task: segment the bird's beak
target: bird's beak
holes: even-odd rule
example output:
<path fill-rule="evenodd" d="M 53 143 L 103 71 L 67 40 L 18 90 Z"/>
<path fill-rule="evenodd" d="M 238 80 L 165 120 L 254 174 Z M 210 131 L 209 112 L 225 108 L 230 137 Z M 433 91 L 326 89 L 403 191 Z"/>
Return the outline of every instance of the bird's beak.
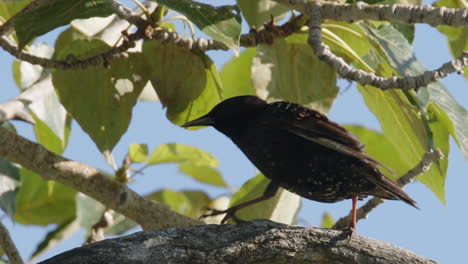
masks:
<path fill-rule="evenodd" d="M 213 118 L 207 115 L 204 116 L 188 122 L 181 126 L 184 127 L 203 126 L 211 126 L 215 123 Z"/>

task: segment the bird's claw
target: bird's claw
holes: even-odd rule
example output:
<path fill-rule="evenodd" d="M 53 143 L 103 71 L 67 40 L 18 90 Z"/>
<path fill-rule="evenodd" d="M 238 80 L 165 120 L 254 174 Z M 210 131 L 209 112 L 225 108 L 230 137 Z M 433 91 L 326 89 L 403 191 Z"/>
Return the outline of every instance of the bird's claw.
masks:
<path fill-rule="evenodd" d="M 351 226 L 346 227 L 348 228 L 342 230 L 342 231 L 347 234 L 346 235 L 348 238 L 348 243 L 349 243 L 352 237 L 352 236 L 356 231 L 356 230 L 355 226 L 349 225 Z"/>
<path fill-rule="evenodd" d="M 223 224 L 227 222 L 227 220 L 231 218 L 232 219 L 237 223 L 246 222 L 240 219 L 235 216 L 235 211 L 236 213 L 237 209 L 236 207 L 232 207 L 225 210 L 218 210 L 210 208 L 206 208 L 206 210 L 210 211 L 210 213 L 204 214 L 199 217 L 199 219 L 203 219 L 203 218 L 215 216 L 219 215 L 226 214 L 221 221 L 221 224 Z"/>

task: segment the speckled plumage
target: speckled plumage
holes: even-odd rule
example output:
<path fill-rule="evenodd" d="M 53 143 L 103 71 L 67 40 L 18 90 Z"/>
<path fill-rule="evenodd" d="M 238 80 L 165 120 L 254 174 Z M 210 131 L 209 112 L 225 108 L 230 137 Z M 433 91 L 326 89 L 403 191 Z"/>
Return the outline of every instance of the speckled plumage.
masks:
<path fill-rule="evenodd" d="M 276 185 L 284 188 L 305 198 L 321 202 L 336 202 L 344 199 L 359 198 L 372 195 L 388 199 L 399 199 L 415 207 L 415 202 L 399 187 L 379 171 L 378 166 L 383 166 L 367 155 L 361 142 L 344 128 L 329 120 L 325 116 L 314 110 L 290 102 L 277 102 L 269 104 L 254 96 L 240 96 L 225 100 L 216 106 L 205 116 L 190 122 L 183 126 L 204 125 L 211 125 L 231 139 L 260 171 L 272 181 L 269 196 L 276 191 Z"/>

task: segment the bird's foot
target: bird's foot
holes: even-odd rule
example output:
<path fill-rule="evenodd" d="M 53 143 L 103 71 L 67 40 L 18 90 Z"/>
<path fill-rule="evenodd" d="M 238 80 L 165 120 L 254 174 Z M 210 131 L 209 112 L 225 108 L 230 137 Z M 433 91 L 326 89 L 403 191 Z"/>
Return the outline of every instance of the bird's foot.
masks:
<path fill-rule="evenodd" d="M 352 236 L 356 231 L 356 227 L 353 225 L 349 225 L 347 228 L 342 230 L 343 232 L 344 233 L 345 233 L 348 238 L 348 243 L 351 240 Z"/>
<path fill-rule="evenodd" d="M 233 219 L 237 224 L 240 223 L 245 222 L 245 221 L 240 219 L 235 216 L 235 214 L 238 208 L 236 207 L 232 207 L 225 210 L 218 210 L 210 208 L 205 208 L 211 213 L 204 214 L 199 217 L 201 219 L 208 217 L 216 216 L 219 215 L 226 214 L 221 221 L 221 224 L 225 224 L 228 219 Z"/>

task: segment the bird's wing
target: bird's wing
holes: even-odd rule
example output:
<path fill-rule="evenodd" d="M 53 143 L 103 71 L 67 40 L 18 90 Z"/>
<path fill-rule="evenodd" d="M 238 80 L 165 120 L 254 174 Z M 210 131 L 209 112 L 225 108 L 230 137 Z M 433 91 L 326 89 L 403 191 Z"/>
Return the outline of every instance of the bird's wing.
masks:
<path fill-rule="evenodd" d="M 269 120 L 265 120 L 265 125 L 273 126 L 276 128 L 282 129 L 315 143 L 319 144 L 333 150 L 359 159 L 375 166 L 379 166 L 394 174 L 392 170 L 371 157 L 363 150 L 364 146 L 353 134 L 341 126 L 331 121 L 324 115 L 311 109 L 292 103 L 279 102 L 270 104 L 270 116 L 273 117 Z"/>

